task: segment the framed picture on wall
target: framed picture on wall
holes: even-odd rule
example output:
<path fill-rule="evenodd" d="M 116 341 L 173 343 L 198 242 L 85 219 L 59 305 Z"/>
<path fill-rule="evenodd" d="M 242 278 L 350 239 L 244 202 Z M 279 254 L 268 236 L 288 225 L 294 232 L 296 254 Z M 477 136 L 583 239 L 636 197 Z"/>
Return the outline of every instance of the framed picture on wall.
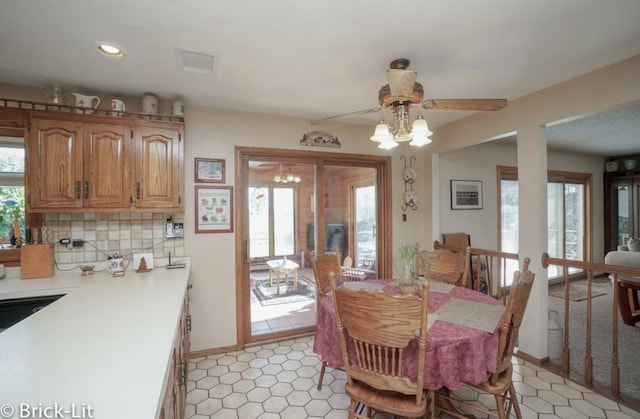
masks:
<path fill-rule="evenodd" d="M 195 186 L 195 217 L 196 221 L 195 233 L 224 233 L 233 232 L 233 187 L 229 186 Z"/>
<path fill-rule="evenodd" d="M 482 181 L 458 180 L 451 180 L 451 210 L 470 209 L 483 209 L 482 192 Z"/>
<path fill-rule="evenodd" d="M 225 183 L 225 159 L 217 159 L 195 158 L 195 183 Z"/>

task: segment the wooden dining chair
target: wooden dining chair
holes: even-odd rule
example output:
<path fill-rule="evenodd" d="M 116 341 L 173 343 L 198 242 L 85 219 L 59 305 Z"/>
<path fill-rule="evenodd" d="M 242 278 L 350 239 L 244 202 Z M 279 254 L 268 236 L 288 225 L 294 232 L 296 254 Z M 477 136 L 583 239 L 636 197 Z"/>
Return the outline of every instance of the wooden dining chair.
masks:
<path fill-rule="evenodd" d="M 336 319 L 339 335 L 343 361 L 347 376 L 345 391 L 351 398 L 348 418 L 370 418 L 373 410 L 405 417 L 434 417 L 435 404 L 434 391 L 423 389 L 426 344 L 427 340 L 428 292 L 428 284 L 425 280 L 422 287 L 423 296 L 409 295 L 393 296 L 382 291 L 371 291 L 364 289 L 354 291 L 342 286 L 333 288 L 334 301 L 336 306 Z M 410 361 L 406 357 L 408 347 L 413 340 L 417 340 L 417 369 L 415 378 L 410 378 L 404 368 Z M 364 416 L 365 405 L 368 415 Z"/>
<path fill-rule="evenodd" d="M 426 279 L 434 280 L 471 288 L 470 255 L 470 247 L 466 247 L 465 252 L 460 252 L 446 249 L 423 250 L 416 253 L 416 275 L 422 273 Z"/>
<path fill-rule="evenodd" d="M 450 396 L 449 398 L 473 410 L 481 411 L 485 414 L 503 419 L 509 418 L 512 406 L 518 419 L 522 418 L 516 392 L 512 380 L 512 358 L 518 335 L 519 330 L 529 298 L 535 276 L 528 268 L 530 262 L 530 258 L 525 258 L 521 272 L 515 271 L 514 278 L 507 301 L 506 309 L 502 319 L 498 352 L 497 369 L 495 373 L 491 373 L 485 382 L 478 384 L 468 384 L 483 392 L 494 395 L 496 402 L 497 414 L 493 411 L 480 409 L 477 405 L 468 404 Z M 445 411 L 450 415 L 460 418 L 468 417 L 455 412 Z"/>
<path fill-rule="evenodd" d="M 341 267 L 339 263 L 338 256 L 334 253 L 326 253 L 317 256 L 313 259 L 312 264 L 316 288 L 316 306 L 318 313 L 322 302 L 322 298 L 332 292 L 332 282 L 335 286 L 336 282 L 341 280 Z M 327 363 L 323 360 L 317 387 L 318 391 L 322 388 L 322 383 Z"/>

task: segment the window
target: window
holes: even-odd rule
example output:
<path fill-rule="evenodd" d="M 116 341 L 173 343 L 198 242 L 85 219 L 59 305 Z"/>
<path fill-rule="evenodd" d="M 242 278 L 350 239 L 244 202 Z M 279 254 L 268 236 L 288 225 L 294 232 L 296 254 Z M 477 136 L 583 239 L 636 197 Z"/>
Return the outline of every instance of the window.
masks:
<path fill-rule="evenodd" d="M 278 257 L 295 254 L 295 225 L 294 188 L 286 187 L 249 187 L 249 221 L 250 241 L 249 254 L 252 259 Z"/>
<path fill-rule="evenodd" d="M 9 244 L 12 236 L 14 220 L 17 219 L 21 230 L 24 232 L 25 222 L 25 194 L 24 179 L 25 163 L 24 142 L 22 138 L 4 137 L 0 137 L 0 243 Z"/>
<path fill-rule="evenodd" d="M 588 196 L 591 188 L 591 174 L 548 171 L 547 195 L 548 223 L 548 252 L 551 257 L 564 259 L 584 261 L 589 260 L 587 251 L 590 247 L 588 239 L 590 212 Z M 519 202 L 517 172 L 517 168 L 509 167 L 498 167 L 500 204 L 500 251 L 517 253 L 519 244 Z M 562 276 L 562 267 L 550 265 L 548 269 L 549 279 L 557 278 Z M 517 261 L 508 261 L 507 274 L 507 280 L 513 276 L 513 272 L 517 269 Z M 581 271 L 571 268 L 569 274 L 579 273 Z"/>

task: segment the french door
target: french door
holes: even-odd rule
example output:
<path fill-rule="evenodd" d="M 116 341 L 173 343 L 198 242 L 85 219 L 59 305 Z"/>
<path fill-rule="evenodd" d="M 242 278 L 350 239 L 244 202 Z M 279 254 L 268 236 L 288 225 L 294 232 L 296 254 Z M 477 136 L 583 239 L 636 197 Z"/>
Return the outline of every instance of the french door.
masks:
<path fill-rule="evenodd" d="M 305 288 L 316 294 L 311 261 L 315 255 L 330 251 L 337 252 L 341 261 L 348 255 L 357 263 L 361 260 L 381 259 L 377 266 L 380 275 L 390 274 L 388 264 L 379 255 L 391 254 L 390 217 L 391 210 L 388 204 L 380 199 L 380 190 L 390 190 L 390 159 L 386 157 L 249 148 L 236 148 L 236 160 L 238 169 L 236 178 L 237 256 L 237 318 L 239 344 L 279 338 L 313 331 L 315 327 L 315 298 L 304 298 Z"/>
<path fill-rule="evenodd" d="M 548 243 L 547 251 L 551 257 L 582 261 L 589 261 L 591 244 L 590 240 L 591 198 L 591 175 L 587 174 L 553 171 L 549 171 L 547 187 Z M 504 252 L 518 253 L 519 243 L 519 190 L 517 176 L 517 168 L 511 167 L 498 167 L 500 206 L 500 250 Z M 507 261 L 506 281 L 509 286 L 514 271 L 518 269 L 517 261 Z M 548 269 L 549 280 L 562 277 L 561 267 L 551 265 Z M 569 274 L 578 273 L 582 271 L 571 267 Z"/>

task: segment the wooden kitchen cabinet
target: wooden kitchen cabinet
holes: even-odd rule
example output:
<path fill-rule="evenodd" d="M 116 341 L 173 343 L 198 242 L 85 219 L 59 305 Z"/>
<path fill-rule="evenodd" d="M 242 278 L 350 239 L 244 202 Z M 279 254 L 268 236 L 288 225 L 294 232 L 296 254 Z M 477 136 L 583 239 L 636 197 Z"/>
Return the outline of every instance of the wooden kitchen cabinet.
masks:
<path fill-rule="evenodd" d="M 62 210 L 66 212 L 140 210 L 182 211 L 184 207 L 183 198 L 184 183 L 183 144 L 182 138 L 183 124 L 162 122 L 131 120 L 120 118 L 68 114 L 44 115 L 34 112 L 27 144 L 27 210 L 33 212 L 56 212 Z"/>
<path fill-rule="evenodd" d="M 188 369 L 190 319 L 189 310 L 189 298 L 188 293 L 184 300 L 180 320 L 177 328 L 171 355 L 171 360 L 164 388 L 162 402 L 158 419 L 184 419 L 185 408 L 186 404 L 186 388 Z"/>
<path fill-rule="evenodd" d="M 41 120 L 36 119 L 32 121 L 31 131 L 25 148 L 27 165 L 26 181 L 27 185 L 27 211 L 49 208 L 83 208 L 82 194 L 83 172 L 83 123 L 75 121 Z"/>
<path fill-rule="evenodd" d="M 130 155 L 132 130 L 125 126 L 109 124 L 96 124 L 73 121 L 33 119 L 28 146 L 28 210 L 80 208 L 88 209 L 97 208 L 125 208 L 130 206 Z"/>
<path fill-rule="evenodd" d="M 626 245 L 629 238 L 635 238 L 640 236 L 640 171 L 637 172 L 629 171 L 625 173 L 604 173 L 604 231 L 605 245 L 604 252 L 615 251 L 618 246 Z"/>
<path fill-rule="evenodd" d="M 184 177 L 182 131 L 177 128 L 139 127 L 136 132 L 135 145 L 135 184 L 136 198 L 134 202 L 135 207 L 141 209 L 162 209 L 183 210 L 184 203 L 182 198 L 183 194 Z"/>

